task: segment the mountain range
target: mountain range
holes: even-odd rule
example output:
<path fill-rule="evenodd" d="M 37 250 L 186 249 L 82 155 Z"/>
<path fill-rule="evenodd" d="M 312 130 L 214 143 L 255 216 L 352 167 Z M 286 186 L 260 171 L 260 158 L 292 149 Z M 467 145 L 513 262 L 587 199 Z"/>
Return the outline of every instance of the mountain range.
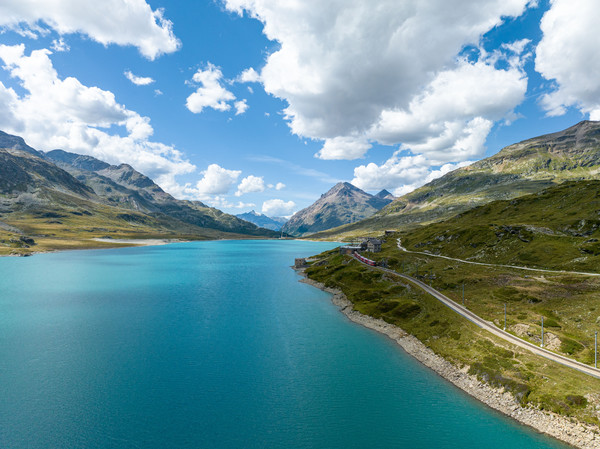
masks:
<path fill-rule="evenodd" d="M 382 191 L 376 195 L 372 195 L 347 182 L 341 182 L 337 184 L 310 206 L 294 214 L 287 223 L 283 226 L 282 231 L 294 236 L 305 236 L 345 224 L 357 222 L 372 215 L 392 201 L 390 192 Z"/>
<path fill-rule="evenodd" d="M 177 200 L 163 190 L 149 178 L 126 164 L 115 166 L 95 158 L 59 150 L 43 153 L 28 146 L 22 138 L 0 132 L 0 253 L 21 252 L 24 247 L 32 245 L 23 243 L 22 237 L 37 242 L 36 250 L 43 250 L 100 246 L 93 238 L 104 237 L 125 238 L 129 237 L 199 239 L 265 237 L 276 237 L 280 234 L 262 228 L 197 201 Z"/>
<path fill-rule="evenodd" d="M 151 237 L 197 239 L 264 237 L 279 237 L 280 230 L 291 235 L 318 238 L 339 239 L 379 233 L 388 229 L 405 230 L 440 221 L 496 200 L 507 200 L 538 192 L 566 181 L 598 179 L 600 171 L 600 122 L 583 121 L 566 130 L 530 139 L 508 146 L 495 155 L 449 173 L 400 198 L 395 198 L 386 190 L 372 196 L 349 183 L 338 183 L 310 206 L 298 212 L 287 223 L 253 212 L 236 217 L 197 201 L 177 200 L 163 190 L 149 178 L 126 164 L 112 165 L 93 157 L 58 150 L 42 153 L 31 147 L 20 137 L 0 132 L 0 252 L 4 253 L 28 246 L 20 238 L 35 238 L 38 250 L 89 246 L 94 237 Z"/>
<path fill-rule="evenodd" d="M 600 122 L 584 121 L 562 131 L 526 140 L 509 146 L 492 156 L 453 171 L 395 200 L 371 216 L 360 221 L 324 231 L 312 236 L 312 238 L 347 238 L 390 229 L 400 230 L 413 228 L 424 224 L 441 221 L 457 214 L 492 201 L 509 199 L 536 192 L 569 180 L 597 179 L 600 172 Z"/>
<path fill-rule="evenodd" d="M 269 217 L 263 214 L 258 213 L 253 210 L 249 212 L 241 214 L 237 214 L 236 217 L 254 224 L 262 228 L 269 229 L 275 231 L 280 231 L 282 227 L 287 221 L 287 219 L 282 217 Z"/>

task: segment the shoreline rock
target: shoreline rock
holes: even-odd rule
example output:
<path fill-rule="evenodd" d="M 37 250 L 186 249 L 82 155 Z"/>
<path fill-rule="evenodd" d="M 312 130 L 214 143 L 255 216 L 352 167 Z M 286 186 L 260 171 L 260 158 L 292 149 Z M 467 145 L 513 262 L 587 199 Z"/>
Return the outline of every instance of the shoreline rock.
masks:
<path fill-rule="evenodd" d="M 600 449 L 600 435 L 598 427 L 576 421 L 572 419 L 554 413 L 520 405 L 510 393 L 481 382 L 476 376 L 468 374 L 467 369 L 458 367 L 436 354 L 415 337 L 396 326 L 388 323 L 383 320 L 364 315 L 353 309 L 353 305 L 340 290 L 326 287 L 321 283 L 312 280 L 307 277 L 304 269 L 296 271 L 304 277 L 299 281 L 318 288 L 332 295 L 332 303 L 338 307 L 342 313 L 352 321 L 358 324 L 381 333 L 392 339 L 410 355 L 429 368 L 474 398 L 509 417 L 542 433 L 546 434 L 575 447 L 585 449 Z"/>

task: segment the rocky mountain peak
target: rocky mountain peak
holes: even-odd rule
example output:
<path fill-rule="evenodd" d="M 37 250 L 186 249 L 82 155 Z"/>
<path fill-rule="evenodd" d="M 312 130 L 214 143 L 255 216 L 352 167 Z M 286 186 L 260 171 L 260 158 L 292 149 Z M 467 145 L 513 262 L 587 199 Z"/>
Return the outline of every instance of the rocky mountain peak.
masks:
<path fill-rule="evenodd" d="M 263 214 L 257 212 L 253 210 L 249 212 L 245 213 L 236 215 L 236 217 L 254 224 L 258 226 L 263 228 L 268 229 L 275 231 L 279 231 L 287 220 L 281 218 L 275 217 L 269 217 Z"/>
<path fill-rule="evenodd" d="M 150 188 L 162 192 L 162 189 L 154 183 L 152 179 L 137 171 L 132 166 L 124 163 L 117 166 L 109 166 L 99 172 L 99 173 L 112 179 L 119 183 L 127 186 L 141 189 Z"/>
<path fill-rule="evenodd" d="M 600 122 L 586 120 L 560 131 L 532 138 L 507 146 L 494 155 L 450 172 L 395 200 L 371 218 L 367 218 L 360 223 L 346 226 L 338 231 L 338 237 L 346 232 L 371 232 L 375 230 L 411 228 L 418 224 L 443 220 L 471 208 L 497 200 L 510 199 L 537 192 L 565 181 L 592 179 L 597 179 L 600 172 Z"/>
<path fill-rule="evenodd" d="M 25 140 L 21 137 L 8 134 L 0 130 L 0 148 L 20 150 L 34 155 L 42 158 L 42 154 L 25 143 Z"/>
<path fill-rule="evenodd" d="M 283 231 L 295 235 L 306 235 L 348 223 L 352 223 L 370 216 L 392 201 L 376 197 L 347 182 L 339 182 L 310 206 L 296 213 L 283 227 Z"/>
<path fill-rule="evenodd" d="M 363 192 L 349 182 L 339 182 L 333 186 L 330 190 L 325 193 L 321 195 L 321 198 L 332 197 L 340 194 L 354 192 Z"/>
<path fill-rule="evenodd" d="M 177 200 L 163 190 L 149 178 L 126 164 L 114 166 L 92 157 L 59 150 L 42 153 L 27 146 L 22 138 L 0 132 L 0 193 L 3 197 L 2 209 L 10 214 L 9 219 L 26 216 L 27 221 L 47 233 L 48 218 L 63 220 L 61 232 L 71 232 L 69 223 L 73 224 L 75 232 L 81 225 L 86 231 L 91 227 L 96 227 L 101 219 L 103 228 L 114 226 L 120 231 L 125 228 L 145 233 L 175 233 L 213 238 L 225 235 L 235 235 L 278 236 L 279 234 L 266 230 L 198 202 Z M 73 216 L 79 217 L 75 223 L 69 221 Z"/>
<path fill-rule="evenodd" d="M 395 198 L 390 192 L 385 189 L 382 190 L 373 196 L 377 197 L 376 198 L 393 200 Z"/>

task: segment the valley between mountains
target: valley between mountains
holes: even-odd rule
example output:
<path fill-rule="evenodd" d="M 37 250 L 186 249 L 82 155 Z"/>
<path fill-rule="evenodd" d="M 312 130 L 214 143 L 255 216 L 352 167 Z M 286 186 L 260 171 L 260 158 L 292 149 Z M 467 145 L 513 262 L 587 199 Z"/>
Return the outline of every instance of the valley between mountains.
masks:
<path fill-rule="evenodd" d="M 197 201 L 177 200 L 163 190 L 150 179 L 126 164 L 114 166 L 92 157 L 57 150 L 46 153 L 39 152 L 27 145 L 22 138 L 0 132 L 0 255 L 28 255 L 33 253 L 56 250 L 124 246 L 118 239 L 174 239 L 187 240 L 265 238 L 279 237 L 279 233 L 265 229 Z"/>
<path fill-rule="evenodd" d="M 597 356 L 593 338 L 600 322 L 600 276 L 585 275 L 600 273 L 600 122 L 585 121 L 565 130 L 512 145 L 495 155 L 449 173 L 398 199 L 385 190 L 373 195 L 345 182 L 338 183 L 312 205 L 285 219 L 252 212 L 235 217 L 199 202 L 175 199 L 147 177 L 126 164 L 115 166 L 92 157 L 59 150 L 42 153 L 28 146 L 21 137 L 0 133 L 0 255 L 23 255 L 52 250 L 111 247 L 131 244 L 132 239 L 185 240 L 271 238 L 292 237 L 356 242 L 371 236 L 383 239 L 382 250 L 368 255 L 376 262 L 424 282 L 487 321 L 532 344 L 539 345 L 544 334 L 545 348 L 588 365 L 594 364 Z M 483 383 L 510 393 L 520 407 L 559 414 L 596 427 L 600 421 L 600 381 L 541 358 L 490 336 L 410 283 L 368 269 L 336 249 L 314 257 L 305 271 L 309 278 L 344 293 L 355 312 L 395 325 L 419 339 L 427 348 Z M 399 238 L 407 252 L 396 246 Z M 527 272 L 511 266 L 528 267 Z"/>

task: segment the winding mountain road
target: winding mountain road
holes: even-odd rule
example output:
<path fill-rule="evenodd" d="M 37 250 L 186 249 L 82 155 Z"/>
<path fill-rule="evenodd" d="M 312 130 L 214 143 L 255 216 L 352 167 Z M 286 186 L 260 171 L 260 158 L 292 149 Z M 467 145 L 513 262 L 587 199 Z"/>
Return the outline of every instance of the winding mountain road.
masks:
<path fill-rule="evenodd" d="M 555 353 L 526 341 L 519 338 L 497 327 L 492 323 L 483 319 L 466 308 L 456 303 L 446 296 L 423 282 L 410 276 L 402 274 L 388 268 L 369 266 L 355 257 L 355 259 L 369 268 L 385 272 L 402 278 L 412 283 L 431 295 L 445 305 L 481 328 L 490 332 L 500 338 L 506 341 L 547 359 L 597 378 L 600 378 L 600 370 L 585 364 Z"/>
<path fill-rule="evenodd" d="M 428 252 L 414 251 L 407 250 L 406 248 L 401 245 L 401 239 L 397 239 L 397 245 L 400 250 L 408 253 L 425 255 L 427 256 L 441 258 L 448 260 L 469 264 L 484 266 L 509 268 L 530 271 L 551 273 L 558 274 L 569 274 L 591 276 L 600 276 L 600 273 L 583 272 L 559 270 L 551 270 L 510 265 L 498 264 L 494 264 L 470 261 L 446 256 L 433 254 Z"/>

